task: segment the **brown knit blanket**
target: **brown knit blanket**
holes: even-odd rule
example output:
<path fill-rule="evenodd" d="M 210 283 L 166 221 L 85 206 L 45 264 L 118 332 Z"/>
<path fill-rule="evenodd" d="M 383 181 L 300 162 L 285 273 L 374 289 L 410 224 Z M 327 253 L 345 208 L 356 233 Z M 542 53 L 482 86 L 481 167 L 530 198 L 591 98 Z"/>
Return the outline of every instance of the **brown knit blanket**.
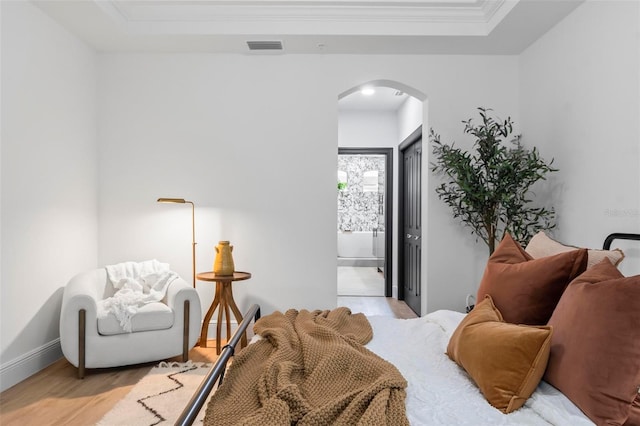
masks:
<path fill-rule="evenodd" d="M 338 308 L 330 311 L 289 310 L 284 314 L 277 312 L 262 318 L 254 325 L 254 332 L 264 338 L 248 346 L 235 356 L 221 387 L 215 392 L 207 408 L 204 425 L 408 425 L 405 409 L 406 381 L 394 366 L 363 347 L 372 337 L 372 328 L 363 314 L 352 315 L 348 308 Z"/>

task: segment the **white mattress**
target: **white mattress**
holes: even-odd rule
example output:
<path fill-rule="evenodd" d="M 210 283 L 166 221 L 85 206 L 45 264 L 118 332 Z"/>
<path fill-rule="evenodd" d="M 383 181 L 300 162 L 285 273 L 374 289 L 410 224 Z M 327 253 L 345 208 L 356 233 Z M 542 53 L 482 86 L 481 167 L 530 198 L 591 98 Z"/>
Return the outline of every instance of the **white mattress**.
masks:
<path fill-rule="evenodd" d="M 465 314 L 457 312 L 441 310 L 419 318 L 406 320 L 374 316 L 368 317 L 374 332 L 373 340 L 366 347 L 395 365 L 408 381 L 406 408 L 411 425 L 472 425 L 476 426 L 491 425 L 566 425 L 579 426 L 594 425 L 577 407 L 560 392 L 543 381 L 523 408 L 509 414 L 504 414 L 490 405 L 468 375 L 445 354 L 449 338 Z"/>

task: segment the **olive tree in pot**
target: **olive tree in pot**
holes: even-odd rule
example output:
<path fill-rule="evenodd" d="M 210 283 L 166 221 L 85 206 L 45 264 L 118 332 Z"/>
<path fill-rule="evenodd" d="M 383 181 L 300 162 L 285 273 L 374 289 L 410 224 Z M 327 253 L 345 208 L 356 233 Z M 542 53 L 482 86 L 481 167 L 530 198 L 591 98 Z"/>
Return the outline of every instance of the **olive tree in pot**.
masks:
<path fill-rule="evenodd" d="M 524 245 L 538 231 L 552 229 L 555 225 L 555 211 L 551 208 L 533 206 L 531 198 L 533 185 L 540 180 L 546 179 L 546 174 L 558 170 L 551 167 L 553 160 L 548 163 L 543 160 L 536 148 L 528 150 L 521 144 L 520 135 L 513 135 L 513 123 L 510 117 L 505 120 L 491 117 L 492 110 L 480 107 L 478 111 L 482 121 L 478 125 L 470 119 L 464 122 L 464 132 L 473 135 L 475 139 L 472 152 L 442 143 L 438 134 L 431 128 L 430 135 L 434 159 L 431 163 L 431 170 L 445 180 L 436 189 L 438 196 L 453 210 L 453 217 L 459 220 L 476 235 L 476 240 L 482 239 L 488 246 L 491 255 L 497 244 L 507 232 L 517 241 Z M 511 137 L 510 146 L 502 142 Z"/>

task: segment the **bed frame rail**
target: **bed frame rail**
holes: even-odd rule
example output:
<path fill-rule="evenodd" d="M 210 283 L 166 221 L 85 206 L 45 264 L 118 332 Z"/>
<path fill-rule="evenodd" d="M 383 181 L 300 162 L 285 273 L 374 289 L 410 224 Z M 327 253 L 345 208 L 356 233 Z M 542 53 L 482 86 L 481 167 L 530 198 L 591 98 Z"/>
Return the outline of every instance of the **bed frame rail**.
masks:
<path fill-rule="evenodd" d="M 603 249 L 608 250 L 610 249 L 611 245 L 611 244 L 615 239 L 632 240 L 636 240 L 640 241 L 640 234 L 626 233 L 613 233 L 609 235 L 608 235 L 605 240 L 603 245 Z"/>
<path fill-rule="evenodd" d="M 260 317 L 260 306 L 254 303 L 245 314 L 244 318 L 228 343 L 223 347 L 217 360 L 204 379 L 174 425 L 184 425 L 188 426 L 192 425 L 203 406 L 207 398 L 213 389 L 217 380 L 221 384 L 224 377 L 227 362 L 234 354 L 236 345 L 238 344 L 252 320 L 257 321 Z"/>

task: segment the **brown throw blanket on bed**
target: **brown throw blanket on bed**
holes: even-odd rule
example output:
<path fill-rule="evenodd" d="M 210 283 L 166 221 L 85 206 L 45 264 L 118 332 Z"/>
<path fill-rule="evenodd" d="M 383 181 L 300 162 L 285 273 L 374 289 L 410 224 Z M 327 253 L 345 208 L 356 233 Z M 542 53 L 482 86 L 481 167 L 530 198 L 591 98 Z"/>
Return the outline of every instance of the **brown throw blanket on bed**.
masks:
<path fill-rule="evenodd" d="M 394 366 L 363 347 L 372 337 L 372 328 L 363 314 L 352 315 L 346 307 L 330 311 L 289 310 L 284 314 L 277 312 L 262 318 L 254 325 L 254 332 L 265 338 L 250 345 L 235 356 L 221 387 L 214 394 L 207 408 L 204 425 L 408 425 L 405 409 L 406 381 Z"/>

